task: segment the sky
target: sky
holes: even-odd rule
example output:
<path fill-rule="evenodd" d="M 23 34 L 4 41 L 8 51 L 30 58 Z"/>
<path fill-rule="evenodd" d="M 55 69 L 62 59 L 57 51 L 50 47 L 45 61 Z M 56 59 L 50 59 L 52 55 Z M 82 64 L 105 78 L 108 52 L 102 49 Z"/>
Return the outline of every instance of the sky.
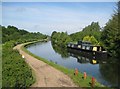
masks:
<path fill-rule="evenodd" d="M 49 35 L 54 31 L 65 32 L 67 31 L 68 33 L 69 34 L 80 31 L 86 26 L 91 24 L 91 22 L 99 22 L 99 24 L 101 27 L 105 26 L 105 25 L 111 17 L 116 7 L 116 2 L 2 2 L 2 25 L 5 26 L 12 25 L 17 27 L 20 29 L 24 29 L 31 32 L 40 32 Z"/>
<path fill-rule="evenodd" d="M 3 2 L 118 2 L 118 0 L 0 0 Z"/>

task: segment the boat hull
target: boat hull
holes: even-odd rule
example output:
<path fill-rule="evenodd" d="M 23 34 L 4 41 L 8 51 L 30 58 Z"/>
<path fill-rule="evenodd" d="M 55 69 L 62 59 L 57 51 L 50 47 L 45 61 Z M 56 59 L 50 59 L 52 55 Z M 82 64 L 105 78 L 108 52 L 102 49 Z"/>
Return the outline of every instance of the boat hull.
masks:
<path fill-rule="evenodd" d="M 74 53 L 78 53 L 76 54 L 81 55 L 88 58 L 93 59 L 106 59 L 107 57 L 107 52 L 101 51 L 96 51 L 88 50 L 77 48 L 73 47 L 75 48 L 71 47 L 66 47 L 68 48 L 68 52 Z"/>

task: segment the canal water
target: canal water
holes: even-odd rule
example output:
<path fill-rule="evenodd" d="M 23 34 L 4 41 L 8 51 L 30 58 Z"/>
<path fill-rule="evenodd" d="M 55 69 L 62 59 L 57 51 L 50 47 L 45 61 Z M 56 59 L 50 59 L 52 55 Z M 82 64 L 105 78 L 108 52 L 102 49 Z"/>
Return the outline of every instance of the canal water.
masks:
<path fill-rule="evenodd" d="M 57 46 L 58 45 L 53 45 L 50 40 L 49 42 L 48 42 L 40 42 L 27 46 L 27 50 L 28 50 L 32 53 L 36 55 L 46 59 L 59 65 L 61 65 L 68 68 L 73 69 L 78 68 L 78 70 L 82 72 L 86 72 L 87 74 L 96 78 L 98 82 L 99 81 L 101 84 L 111 87 L 117 87 L 118 85 L 118 68 L 117 64 L 116 59 L 112 58 L 108 58 L 102 59 L 104 58 L 97 60 L 97 58 L 95 59 L 97 62 L 97 64 L 93 64 L 91 59 L 88 57 L 86 57 L 82 55 L 75 53 L 77 52 L 71 51 L 66 50 L 68 49 L 63 49 Z"/>

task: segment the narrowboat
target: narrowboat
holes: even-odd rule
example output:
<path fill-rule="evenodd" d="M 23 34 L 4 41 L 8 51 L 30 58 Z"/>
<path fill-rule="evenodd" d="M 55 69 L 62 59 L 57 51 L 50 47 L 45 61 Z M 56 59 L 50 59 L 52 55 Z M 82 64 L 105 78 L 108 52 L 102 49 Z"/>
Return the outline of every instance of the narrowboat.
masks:
<path fill-rule="evenodd" d="M 94 64 L 102 63 L 107 61 L 107 59 L 105 55 L 100 55 L 96 57 L 94 57 L 96 56 L 91 54 L 93 53 L 88 52 L 81 51 L 83 52 L 81 52 L 77 50 L 73 49 L 68 49 L 68 55 L 77 59 L 77 62 L 81 64 L 89 63 Z"/>
<path fill-rule="evenodd" d="M 73 50 L 77 50 L 79 52 L 84 52 L 89 55 L 90 54 L 92 54 L 92 56 L 96 56 L 94 57 L 101 56 L 105 56 L 103 57 L 107 56 L 107 51 L 105 51 L 105 49 L 101 46 L 97 45 L 93 45 L 89 42 L 85 41 L 78 41 L 77 44 L 73 43 L 68 43 L 67 46 L 68 49 L 71 49 L 71 52 Z"/>

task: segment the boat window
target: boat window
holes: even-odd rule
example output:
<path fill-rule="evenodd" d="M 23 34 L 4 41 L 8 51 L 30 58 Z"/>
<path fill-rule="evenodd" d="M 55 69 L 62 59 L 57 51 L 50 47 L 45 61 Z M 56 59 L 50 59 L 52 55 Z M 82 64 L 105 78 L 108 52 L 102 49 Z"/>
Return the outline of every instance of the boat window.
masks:
<path fill-rule="evenodd" d="M 97 51 L 97 47 L 93 47 L 93 51 Z"/>
<path fill-rule="evenodd" d="M 78 44 L 82 44 L 82 41 L 78 41 Z"/>
<path fill-rule="evenodd" d="M 68 44 L 68 47 L 70 47 L 70 44 Z"/>
<path fill-rule="evenodd" d="M 82 46 L 82 49 L 85 49 L 85 46 Z"/>
<path fill-rule="evenodd" d="M 85 48 L 88 50 L 91 48 L 88 46 Z"/>
<path fill-rule="evenodd" d="M 99 51 L 102 51 L 102 48 L 100 47 Z"/>
<path fill-rule="evenodd" d="M 78 45 L 78 48 L 81 48 L 81 45 Z"/>
<path fill-rule="evenodd" d="M 74 45 L 71 46 L 74 47 Z"/>

